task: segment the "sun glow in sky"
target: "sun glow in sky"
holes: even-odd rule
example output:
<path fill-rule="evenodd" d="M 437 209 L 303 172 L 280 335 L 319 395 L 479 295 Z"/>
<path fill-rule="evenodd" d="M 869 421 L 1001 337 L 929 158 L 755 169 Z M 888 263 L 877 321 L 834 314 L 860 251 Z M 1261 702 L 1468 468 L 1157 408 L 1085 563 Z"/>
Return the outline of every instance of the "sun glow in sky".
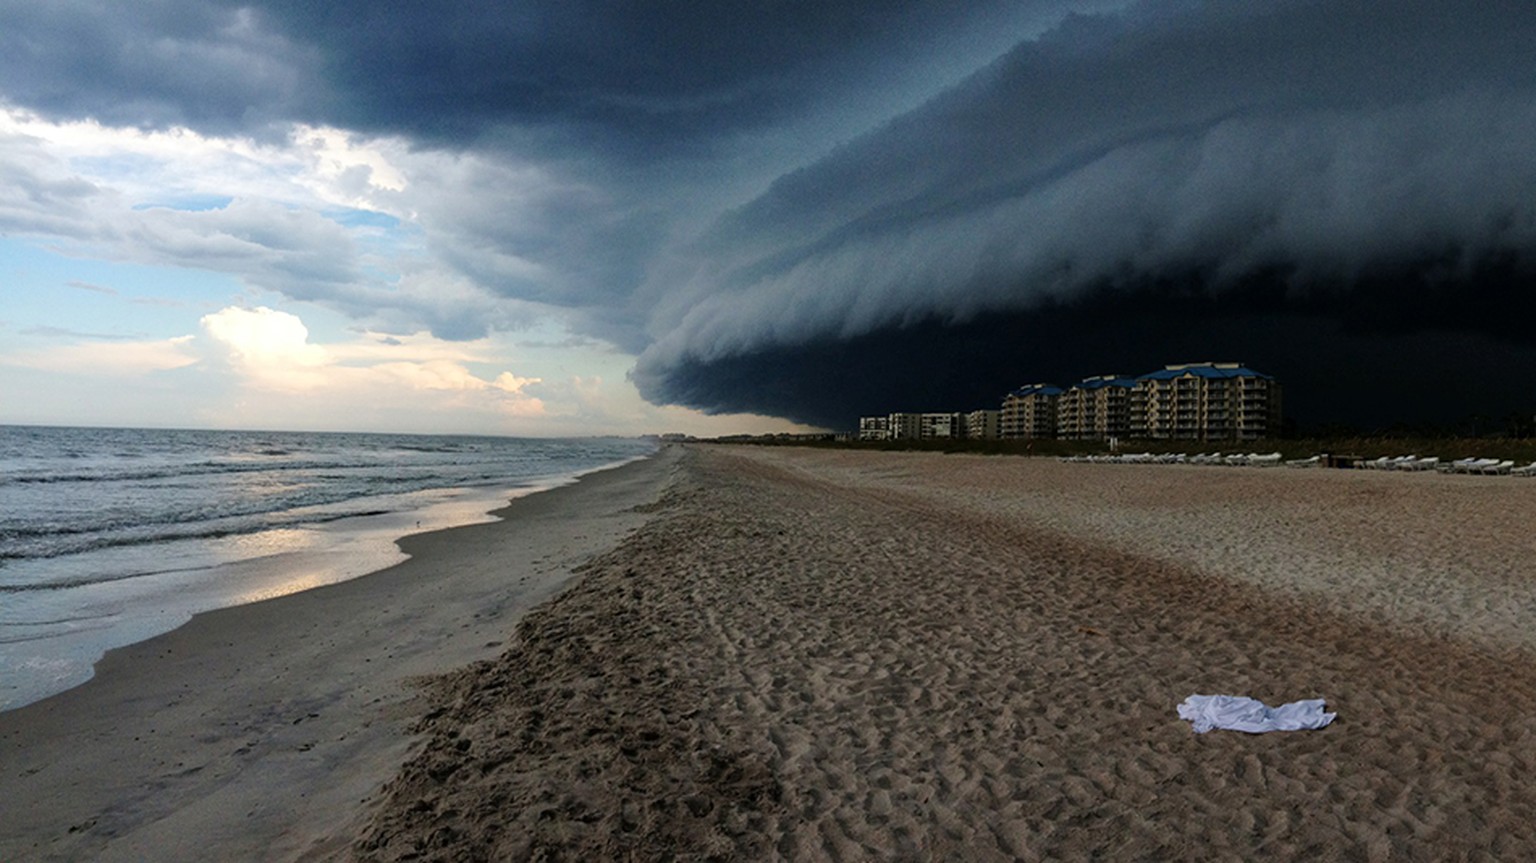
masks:
<path fill-rule="evenodd" d="M 431 201 L 416 200 L 413 175 L 440 180 L 461 170 L 469 156 L 416 152 L 400 140 L 367 140 L 334 128 L 293 126 L 285 137 L 272 141 L 204 136 L 182 127 L 150 132 L 85 121 L 55 123 L 11 106 L 0 110 L 0 150 L 6 163 L 26 169 L 25 186 L 14 177 L 0 206 L 0 326 L 5 336 L 0 352 L 0 421 L 61 424 L 387 430 L 552 435 L 681 431 L 703 434 L 796 429 L 790 422 L 752 415 L 715 416 L 643 402 L 625 377 L 632 360 L 613 346 L 569 331 L 559 309 L 495 296 L 440 260 L 431 247 Z M 433 315 L 498 323 L 476 338 L 439 338 L 426 327 Z M 538 266 L 502 255 L 498 267 L 524 278 L 536 278 Z"/>

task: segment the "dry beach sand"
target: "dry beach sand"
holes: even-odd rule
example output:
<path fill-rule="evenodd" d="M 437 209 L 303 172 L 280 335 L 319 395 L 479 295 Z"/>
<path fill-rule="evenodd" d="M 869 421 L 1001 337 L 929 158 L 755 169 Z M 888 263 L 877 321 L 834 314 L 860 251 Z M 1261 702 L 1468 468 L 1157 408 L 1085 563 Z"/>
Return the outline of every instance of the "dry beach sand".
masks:
<path fill-rule="evenodd" d="M 0 718 L 0 859 L 704 860 L 1317 859 L 1379 860 L 1536 859 L 1536 629 L 1536 482 L 1489 477 L 1059 463 L 1043 459 L 693 445 L 518 504 L 509 520 L 411 540 L 412 562 L 350 583 L 199 618 L 177 632 L 112 655 L 92 684 Z M 1278 702 L 1323 696 L 1340 719 L 1320 732 L 1194 735 L 1173 709 L 1188 694 L 1223 692 Z M 568 589 L 519 619 L 522 607 Z"/>
<path fill-rule="evenodd" d="M 1536 483 L 1487 478 L 1056 463 L 1048 460 L 751 448 L 695 448 L 648 525 L 592 565 L 575 587 L 525 619 L 508 654 L 445 678 L 423 727 L 429 739 L 396 780 L 357 849 L 365 859 L 766 859 L 840 860 L 1179 859 L 1536 859 L 1536 675 L 1531 665 Z M 1341 718 L 1323 731 L 1253 736 L 1221 731 L 1195 736 L 1173 709 L 1187 694 L 1244 693 L 1272 702 L 1323 696 Z"/>

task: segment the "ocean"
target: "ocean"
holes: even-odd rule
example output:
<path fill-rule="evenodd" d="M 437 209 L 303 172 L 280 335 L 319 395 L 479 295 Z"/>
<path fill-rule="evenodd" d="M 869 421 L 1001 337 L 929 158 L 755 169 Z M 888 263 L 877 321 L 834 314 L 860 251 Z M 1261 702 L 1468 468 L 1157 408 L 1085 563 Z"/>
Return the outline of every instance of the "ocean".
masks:
<path fill-rule="evenodd" d="M 92 665 L 105 651 L 173 629 L 198 612 L 274 597 L 374 572 L 405 559 L 393 541 L 408 533 L 485 521 L 509 499 L 566 484 L 584 473 L 649 455 L 657 444 L 649 439 L 549 439 L 371 434 L 70 428 L 0 426 L 0 710 L 21 706 L 89 680 Z"/>

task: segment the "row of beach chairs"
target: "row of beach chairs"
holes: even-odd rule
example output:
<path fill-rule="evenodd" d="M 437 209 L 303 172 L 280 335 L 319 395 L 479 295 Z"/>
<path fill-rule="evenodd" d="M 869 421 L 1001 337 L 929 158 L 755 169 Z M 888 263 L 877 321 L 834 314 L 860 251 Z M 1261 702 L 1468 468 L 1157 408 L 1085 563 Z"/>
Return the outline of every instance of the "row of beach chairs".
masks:
<path fill-rule="evenodd" d="M 1283 465 L 1292 468 L 1322 467 L 1326 462 L 1324 455 L 1315 455 L 1309 458 L 1284 460 L 1279 452 L 1269 453 L 1225 454 L 1217 452 L 1189 455 L 1184 453 L 1172 454 L 1141 453 L 1137 454 L 1085 455 L 1061 457 L 1059 461 L 1072 462 L 1133 464 L 1179 464 L 1221 466 L 1247 466 L 1262 467 Z M 1364 461 L 1358 464 L 1360 469 L 1410 472 L 1431 471 L 1450 473 L 1536 477 L 1536 462 L 1518 468 L 1512 459 L 1468 458 L 1443 463 L 1438 457 L 1407 456 L 1385 457 Z"/>
<path fill-rule="evenodd" d="M 1434 465 L 1435 469 L 1444 473 L 1455 473 L 1497 475 L 1509 475 L 1527 477 L 1536 476 L 1536 462 L 1526 465 L 1517 467 L 1514 461 L 1509 459 L 1479 458 L 1472 457 Z"/>
<path fill-rule="evenodd" d="M 1182 464 L 1220 466 L 1275 466 L 1281 464 L 1282 455 L 1278 452 L 1271 453 L 1225 454 L 1218 452 L 1190 455 L 1185 453 L 1169 454 L 1141 453 L 1137 454 L 1081 455 L 1061 457 L 1059 461 L 1072 462 L 1135 464 Z"/>
<path fill-rule="evenodd" d="M 1414 455 L 1392 457 L 1386 456 L 1357 463 L 1357 468 L 1370 470 L 1416 472 L 1433 471 L 1444 473 L 1478 474 L 1485 475 L 1508 475 L 1528 477 L 1536 476 L 1536 462 L 1518 468 L 1513 460 L 1473 457 L 1446 462 L 1437 457 L 1419 457 Z M 1308 467 L 1319 466 L 1325 463 L 1325 457 L 1320 455 L 1305 459 L 1290 460 L 1284 463 L 1291 467 Z"/>
<path fill-rule="evenodd" d="M 1377 470 L 1421 471 L 1430 470 L 1439 470 L 1441 466 L 1439 457 L 1430 457 L 1422 458 L 1412 455 L 1394 457 L 1382 457 L 1361 462 L 1356 466 L 1362 469 Z"/>
<path fill-rule="evenodd" d="M 1492 475 L 1536 476 L 1536 462 L 1517 468 L 1513 460 L 1474 457 L 1445 462 L 1437 457 L 1419 457 L 1414 454 L 1394 457 L 1386 456 L 1359 462 L 1357 468 L 1369 470 L 1417 472 L 1430 471 L 1449 473 Z M 1321 463 L 1324 457 L 1315 456 L 1310 459 L 1288 461 L 1288 466 L 1306 467 Z"/>

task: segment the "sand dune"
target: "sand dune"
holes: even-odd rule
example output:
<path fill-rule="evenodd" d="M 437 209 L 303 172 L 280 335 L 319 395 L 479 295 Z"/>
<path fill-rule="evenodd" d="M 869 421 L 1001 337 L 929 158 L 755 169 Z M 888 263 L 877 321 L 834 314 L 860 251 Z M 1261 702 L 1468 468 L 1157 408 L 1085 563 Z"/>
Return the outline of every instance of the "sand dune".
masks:
<path fill-rule="evenodd" d="M 525 618 L 508 652 L 440 680 L 420 753 L 405 767 L 354 850 L 364 859 L 1232 859 L 1533 859 L 1536 850 L 1536 677 L 1531 661 L 1533 483 L 1347 473 L 1082 465 L 1010 458 L 695 447 L 646 526 L 590 565 L 576 587 Z M 1194 735 L 1173 710 L 1187 694 L 1224 692 L 1277 701 L 1324 696 L 1340 719 L 1320 732 Z"/>

